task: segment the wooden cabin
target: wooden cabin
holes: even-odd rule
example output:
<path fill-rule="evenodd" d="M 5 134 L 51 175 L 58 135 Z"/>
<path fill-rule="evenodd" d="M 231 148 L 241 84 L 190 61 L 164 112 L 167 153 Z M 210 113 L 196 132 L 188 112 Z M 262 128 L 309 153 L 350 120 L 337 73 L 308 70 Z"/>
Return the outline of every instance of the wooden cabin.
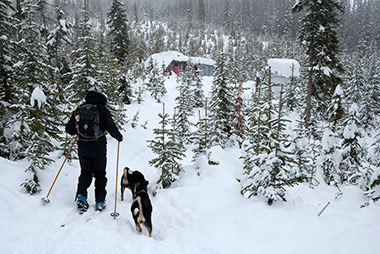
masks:
<path fill-rule="evenodd" d="M 145 66 L 148 66 L 150 61 L 153 61 L 158 66 L 162 66 L 165 70 L 170 75 L 174 73 L 177 75 L 181 72 L 185 70 L 190 61 L 195 67 L 201 71 L 201 76 L 213 76 L 213 70 L 214 62 L 212 59 L 199 57 L 192 57 L 186 56 L 181 53 L 177 51 L 168 51 L 165 52 L 154 54 L 148 58 L 145 62 Z"/>

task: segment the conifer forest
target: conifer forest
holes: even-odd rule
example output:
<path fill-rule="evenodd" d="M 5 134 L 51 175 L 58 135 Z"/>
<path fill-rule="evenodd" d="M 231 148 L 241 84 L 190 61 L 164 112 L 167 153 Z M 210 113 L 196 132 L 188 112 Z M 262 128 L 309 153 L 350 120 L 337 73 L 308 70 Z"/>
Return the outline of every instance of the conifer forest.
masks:
<path fill-rule="evenodd" d="M 241 149 L 242 173 L 236 180 L 244 197 L 264 196 L 268 203 L 286 201 L 286 189 L 301 183 L 316 186 L 322 183 L 338 188 L 349 185 L 360 188 L 369 204 L 380 200 L 380 0 L 109 0 L 0 0 L 0 156 L 11 161 L 28 161 L 28 167 L 24 168 L 26 181 L 19 183 L 32 195 L 41 193 L 40 179 L 48 165 L 53 162 L 52 153 L 65 157 L 72 142 L 66 134 L 64 127 L 76 105 L 81 104 L 87 91 L 95 86 L 107 95 L 109 107 L 119 128 L 130 126 L 143 129 L 145 120 L 127 112 L 130 104 L 143 104 L 147 96 L 153 97 L 161 111 L 159 125 L 154 127 L 153 139 L 144 141 L 156 157 L 150 158 L 150 166 L 162 171 L 156 188 L 167 188 L 180 179 L 183 170 L 182 159 L 190 154 L 194 162 L 204 157 L 211 166 L 219 162 L 212 152 L 213 147 Z M 151 55 L 167 51 L 177 51 L 188 56 L 211 58 L 215 63 L 210 93 L 204 93 L 202 78 L 191 64 L 177 77 L 178 95 L 174 111 L 165 108 L 163 97 L 168 92 L 163 83 L 169 78 L 164 66 L 158 66 L 148 60 Z M 293 88 L 272 83 L 268 65 L 269 58 L 294 59 L 300 63 L 300 76 L 294 79 Z M 75 160 L 77 155 L 73 152 L 68 159 Z M 249 95 L 245 89 L 250 86 Z"/>

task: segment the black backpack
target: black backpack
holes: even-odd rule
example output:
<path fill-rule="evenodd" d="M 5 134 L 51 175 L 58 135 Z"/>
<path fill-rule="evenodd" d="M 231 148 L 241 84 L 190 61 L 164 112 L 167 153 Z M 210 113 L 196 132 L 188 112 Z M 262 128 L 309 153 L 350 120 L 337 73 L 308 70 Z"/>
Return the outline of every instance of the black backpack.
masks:
<path fill-rule="evenodd" d="M 91 141 L 96 140 L 105 134 L 100 129 L 99 109 L 98 109 L 97 105 L 93 104 L 84 104 L 77 107 L 75 115 L 77 134 L 78 132 L 79 139 Z"/>

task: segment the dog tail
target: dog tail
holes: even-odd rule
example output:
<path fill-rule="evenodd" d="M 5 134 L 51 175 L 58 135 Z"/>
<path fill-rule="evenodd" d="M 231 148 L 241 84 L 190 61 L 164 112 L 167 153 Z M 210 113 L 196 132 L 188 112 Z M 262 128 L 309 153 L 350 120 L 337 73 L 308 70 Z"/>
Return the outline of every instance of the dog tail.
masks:
<path fill-rule="evenodd" d="M 137 206 L 134 211 L 134 215 L 137 216 L 138 214 L 137 221 L 139 223 L 145 223 L 146 221 L 145 217 L 144 217 L 142 204 L 141 199 L 140 197 L 137 197 L 136 200 L 138 204 L 138 208 Z"/>

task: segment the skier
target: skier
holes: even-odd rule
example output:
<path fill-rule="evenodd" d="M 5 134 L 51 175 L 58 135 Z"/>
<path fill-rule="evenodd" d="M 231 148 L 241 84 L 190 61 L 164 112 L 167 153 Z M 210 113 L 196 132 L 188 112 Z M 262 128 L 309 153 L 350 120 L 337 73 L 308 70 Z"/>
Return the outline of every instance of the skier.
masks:
<path fill-rule="evenodd" d="M 107 130 L 111 136 L 120 142 L 123 140 L 123 136 L 118 129 L 113 120 L 110 112 L 106 107 L 107 99 L 105 95 L 95 88 L 90 89 L 85 97 L 86 104 L 81 105 L 73 112 L 69 121 L 66 126 L 66 132 L 72 135 L 78 135 L 78 152 L 81 169 L 81 172 L 78 181 L 76 197 L 76 204 L 79 211 L 84 212 L 88 209 L 89 205 L 87 201 L 87 190 L 92 181 L 93 176 L 95 179 L 95 192 L 96 210 L 101 211 L 106 208 L 105 199 L 107 193 L 106 188 L 107 181 L 106 174 L 106 161 L 107 141 L 105 135 Z M 98 131 L 101 135 L 88 136 L 80 132 L 83 122 L 81 119 L 80 108 L 85 105 L 96 106 L 98 122 Z M 84 127 L 86 129 L 91 123 L 86 123 Z"/>

